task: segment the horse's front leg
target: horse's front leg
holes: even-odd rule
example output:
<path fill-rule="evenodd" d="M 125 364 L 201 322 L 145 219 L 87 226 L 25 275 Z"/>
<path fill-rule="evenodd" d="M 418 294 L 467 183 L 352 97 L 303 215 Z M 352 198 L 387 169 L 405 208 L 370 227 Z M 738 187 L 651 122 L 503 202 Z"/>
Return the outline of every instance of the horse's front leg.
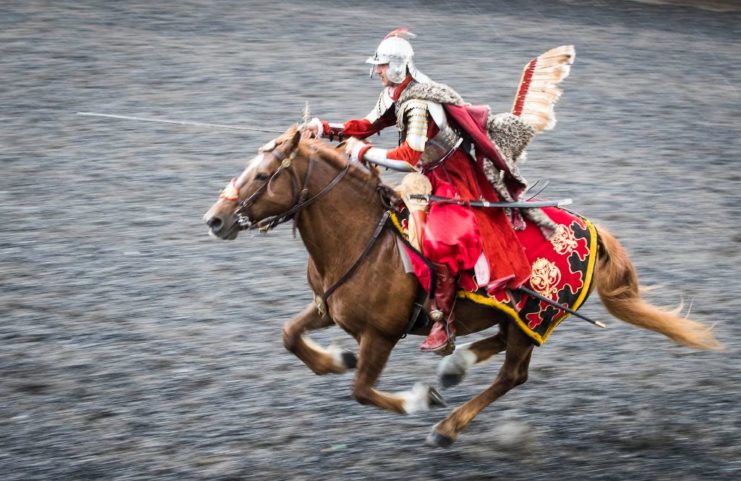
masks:
<path fill-rule="evenodd" d="M 358 359 L 358 364 L 352 393 L 360 404 L 371 404 L 381 408 L 403 414 L 426 410 L 433 406 L 446 404 L 439 393 L 432 387 L 418 383 L 409 391 L 398 393 L 386 393 L 373 388 L 381 373 L 397 340 L 388 338 L 372 330 L 368 330 L 360 336 L 360 349 Z"/>
<path fill-rule="evenodd" d="M 433 446 L 447 447 L 453 443 L 461 431 L 466 428 L 478 413 L 511 389 L 527 381 L 529 363 L 533 348 L 533 343 L 523 332 L 513 327 L 508 333 L 505 361 L 494 383 L 482 393 L 453 411 L 446 419 L 434 426 L 432 432 L 427 439 L 426 444 Z"/>
<path fill-rule="evenodd" d="M 285 347 L 299 358 L 315 373 L 319 375 L 334 373 L 342 373 L 356 366 L 356 357 L 352 352 L 344 351 L 333 345 L 325 349 L 303 336 L 304 331 L 319 329 L 331 326 L 335 323 L 327 316 L 322 317 L 318 312 L 314 304 L 310 303 L 303 311 L 283 326 L 283 341 Z"/>

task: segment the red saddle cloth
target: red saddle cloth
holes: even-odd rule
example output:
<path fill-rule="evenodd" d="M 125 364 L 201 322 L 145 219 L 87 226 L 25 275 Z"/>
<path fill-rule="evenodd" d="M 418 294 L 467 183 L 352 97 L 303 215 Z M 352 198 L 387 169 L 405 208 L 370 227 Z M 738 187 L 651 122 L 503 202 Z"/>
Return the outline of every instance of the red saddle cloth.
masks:
<path fill-rule="evenodd" d="M 526 287 L 560 304 L 575 310 L 581 306 L 588 296 L 597 256 L 597 233 L 593 225 L 586 219 L 559 208 L 546 208 L 542 210 L 558 225 L 555 235 L 548 241 L 534 223 L 528 222 L 525 229 L 516 231 L 532 270 Z M 474 271 L 470 270 L 462 273 L 459 280 L 459 297 L 500 310 L 512 318 L 523 331 L 539 345 L 545 342 L 556 326 L 568 316 L 567 312 L 517 290 L 501 288 L 487 291 L 486 287 L 478 285 Z M 427 263 L 421 258 L 419 253 L 407 247 L 415 275 L 423 287 L 429 292 L 432 278 Z"/>

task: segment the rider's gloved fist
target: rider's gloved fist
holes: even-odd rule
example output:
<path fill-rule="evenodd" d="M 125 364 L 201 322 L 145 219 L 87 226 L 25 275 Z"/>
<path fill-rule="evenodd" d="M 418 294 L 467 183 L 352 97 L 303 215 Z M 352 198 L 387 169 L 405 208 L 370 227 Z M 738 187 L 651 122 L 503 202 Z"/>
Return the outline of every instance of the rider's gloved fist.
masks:
<path fill-rule="evenodd" d="M 349 155 L 352 161 L 364 163 L 363 156 L 370 147 L 370 145 L 363 141 L 357 138 L 351 137 L 346 142 L 345 148 L 345 152 Z"/>
<path fill-rule="evenodd" d="M 323 122 L 318 118 L 314 116 L 306 125 L 306 129 L 311 132 L 315 134 L 316 136 L 320 137 L 324 134 L 324 129 Z"/>

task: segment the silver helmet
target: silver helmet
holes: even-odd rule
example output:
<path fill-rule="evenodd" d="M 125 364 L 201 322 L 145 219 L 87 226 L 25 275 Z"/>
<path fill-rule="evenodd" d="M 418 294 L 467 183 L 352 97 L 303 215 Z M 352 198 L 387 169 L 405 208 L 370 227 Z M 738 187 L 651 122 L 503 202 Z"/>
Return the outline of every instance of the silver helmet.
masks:
<path fill-rule="evenodd" d="M 374 55 L 368 58 L 365 62 L 372 65 L 370 71 L 371 79 L 376 65 L 388 64 L 389 68 L 386 74 L 389 80 L 397 84 L 402 83 L 408 73 L 416 80 L 423 83 L 429 82 L 429 78 L 417 70 L 413 62 L 414 52 L 409 40 L 417 36 L 403 27 L 390 32 L 378 46 Z"/>

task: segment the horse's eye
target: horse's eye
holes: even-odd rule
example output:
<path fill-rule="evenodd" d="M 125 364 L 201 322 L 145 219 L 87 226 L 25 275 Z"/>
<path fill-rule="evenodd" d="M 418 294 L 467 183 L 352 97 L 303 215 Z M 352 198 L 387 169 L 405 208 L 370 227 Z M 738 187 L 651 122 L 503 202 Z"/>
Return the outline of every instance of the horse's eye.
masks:
<path fill-rule="evenodd" d="M 269 179 L 269 174 L 265 173 L 257 173 L 255 177 L 255 179 L 260 181 L 264 181 Z"/>

